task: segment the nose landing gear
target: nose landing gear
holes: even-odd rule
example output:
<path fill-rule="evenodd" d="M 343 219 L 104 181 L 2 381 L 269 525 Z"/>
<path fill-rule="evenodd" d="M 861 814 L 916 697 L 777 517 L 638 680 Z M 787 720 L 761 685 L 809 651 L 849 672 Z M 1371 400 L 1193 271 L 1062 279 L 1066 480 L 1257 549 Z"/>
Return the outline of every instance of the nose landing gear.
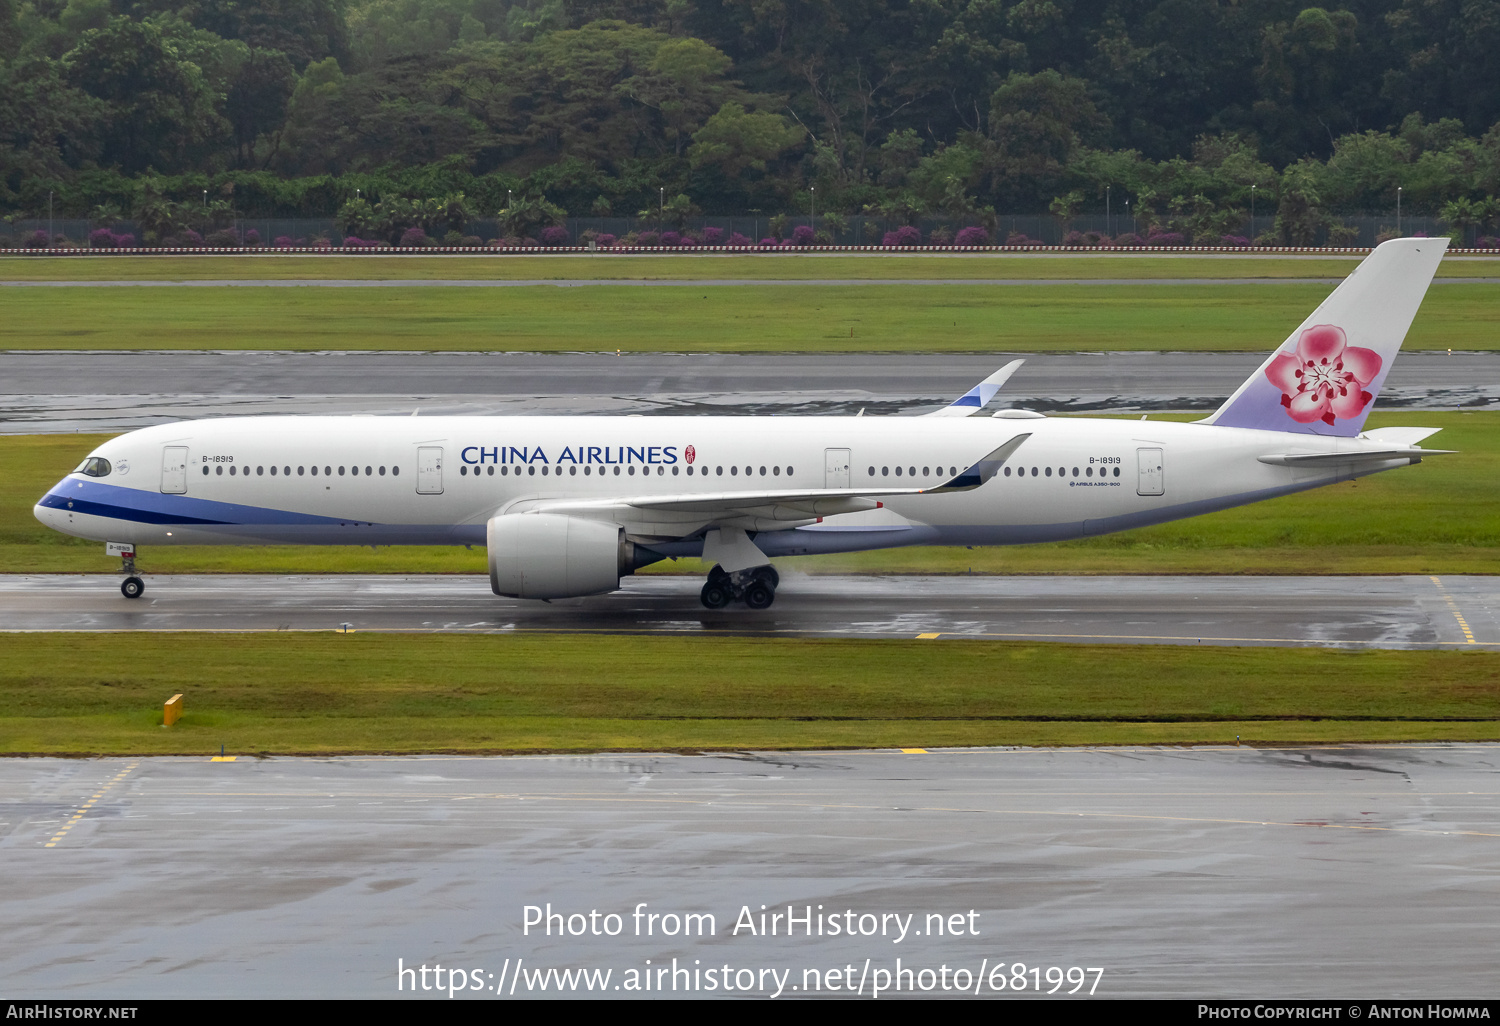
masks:
<path fill-rule="evenodd" d="M 136 574 L 134 545 L 126 543 L 107 543 L 107 554 L 112 555 L 119 555 L 122 559 L 121 571 L 127 575 L 120 588 L 122 595 L 128 599 L 137 599 L 143 594 L 145 587 L 144 581 Z"/>
<path fill-rule="evenodd" d="M 720 609 L 737 600 L 742 600 L 749 608 L 759 610 L 769 608 L 774 602 L 776 589 L 779 584 L 779 573 L 769 564 L 729 574 L 717 565 L 711 570 L 700 594 L 701 603 L 708 609 Z"/>

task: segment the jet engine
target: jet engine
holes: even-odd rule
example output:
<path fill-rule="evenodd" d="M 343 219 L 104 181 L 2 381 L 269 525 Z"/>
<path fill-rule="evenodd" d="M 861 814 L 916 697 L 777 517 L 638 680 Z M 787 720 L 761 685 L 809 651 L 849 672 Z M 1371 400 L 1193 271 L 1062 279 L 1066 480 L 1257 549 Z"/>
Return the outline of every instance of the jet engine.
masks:
<path fill-rule="evenodd" d="M 624 529 L 614 524 L 568 516 L 524 513 L 494 516 L 487 524 L 488 559 L 492 590 L 499 596 L 538 599 L 548 599 L 591 595 L 617 590 L 620 578 L 664 557 L 651 550 L 626 540 Z"/>

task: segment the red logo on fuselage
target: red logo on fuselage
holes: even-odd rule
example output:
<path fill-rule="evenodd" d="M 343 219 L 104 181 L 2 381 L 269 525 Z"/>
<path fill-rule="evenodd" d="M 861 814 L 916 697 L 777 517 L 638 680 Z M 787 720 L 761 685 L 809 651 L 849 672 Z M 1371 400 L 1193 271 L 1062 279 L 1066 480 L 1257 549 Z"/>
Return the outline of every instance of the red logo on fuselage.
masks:
<path fill-rule="evenodd" d="M 695 462 L 696 454 L 694 446 L 688 445 L 685 450 L 685 458 L 687 463 L 691 465 Z"/>

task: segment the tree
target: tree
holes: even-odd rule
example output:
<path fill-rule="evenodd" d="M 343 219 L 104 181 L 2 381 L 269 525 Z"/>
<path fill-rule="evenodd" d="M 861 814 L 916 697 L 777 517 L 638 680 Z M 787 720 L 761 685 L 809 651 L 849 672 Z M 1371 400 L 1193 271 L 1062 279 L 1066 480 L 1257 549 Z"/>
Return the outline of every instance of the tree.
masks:
<path fill-rule="evenodd" d="M 64 60 L 70 82 L 103 105 L 99 129 L 101 162 L 120 164 L 125 170 L 139 172 L 152 165 L 169 170 L 188 167 L 198 151 L 226 133 L 229 127 L 217 109 L 218 98 L 200 66 L 180 58 L 177 47 L 154 24 L 113 17 L 105 28 L 87 31 Z"/>
<path fill-rule="evenodd" d="M 729 102 L 720 107 L 693 136 L 686 155 L 693 169 L 715 164 L 728 177 L 733 178 L 748 168 L 765 172 L 768 163 L 800 143 L 804 137 L 803 129 L 788 124 L 782 115 L 765 112 L 749 112 L 739 103 Z"/>

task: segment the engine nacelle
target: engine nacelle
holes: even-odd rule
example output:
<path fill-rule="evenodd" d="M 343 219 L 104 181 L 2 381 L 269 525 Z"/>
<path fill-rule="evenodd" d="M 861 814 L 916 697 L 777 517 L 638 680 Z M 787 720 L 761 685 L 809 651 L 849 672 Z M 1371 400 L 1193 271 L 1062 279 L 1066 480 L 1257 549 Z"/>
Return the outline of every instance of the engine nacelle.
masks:
<path fill-rule="evenodd" d="M 487 524 L 488 561 L 493 592 L 506 597 L 548 599 L 591 595 L 617 590 L 620 577 L 632 573 L 637 567 L 663 557 L 626 541 L 624 529 L 617 525 L 575 517 L 544 514 L 511 514 L 494 517 Z"/>

